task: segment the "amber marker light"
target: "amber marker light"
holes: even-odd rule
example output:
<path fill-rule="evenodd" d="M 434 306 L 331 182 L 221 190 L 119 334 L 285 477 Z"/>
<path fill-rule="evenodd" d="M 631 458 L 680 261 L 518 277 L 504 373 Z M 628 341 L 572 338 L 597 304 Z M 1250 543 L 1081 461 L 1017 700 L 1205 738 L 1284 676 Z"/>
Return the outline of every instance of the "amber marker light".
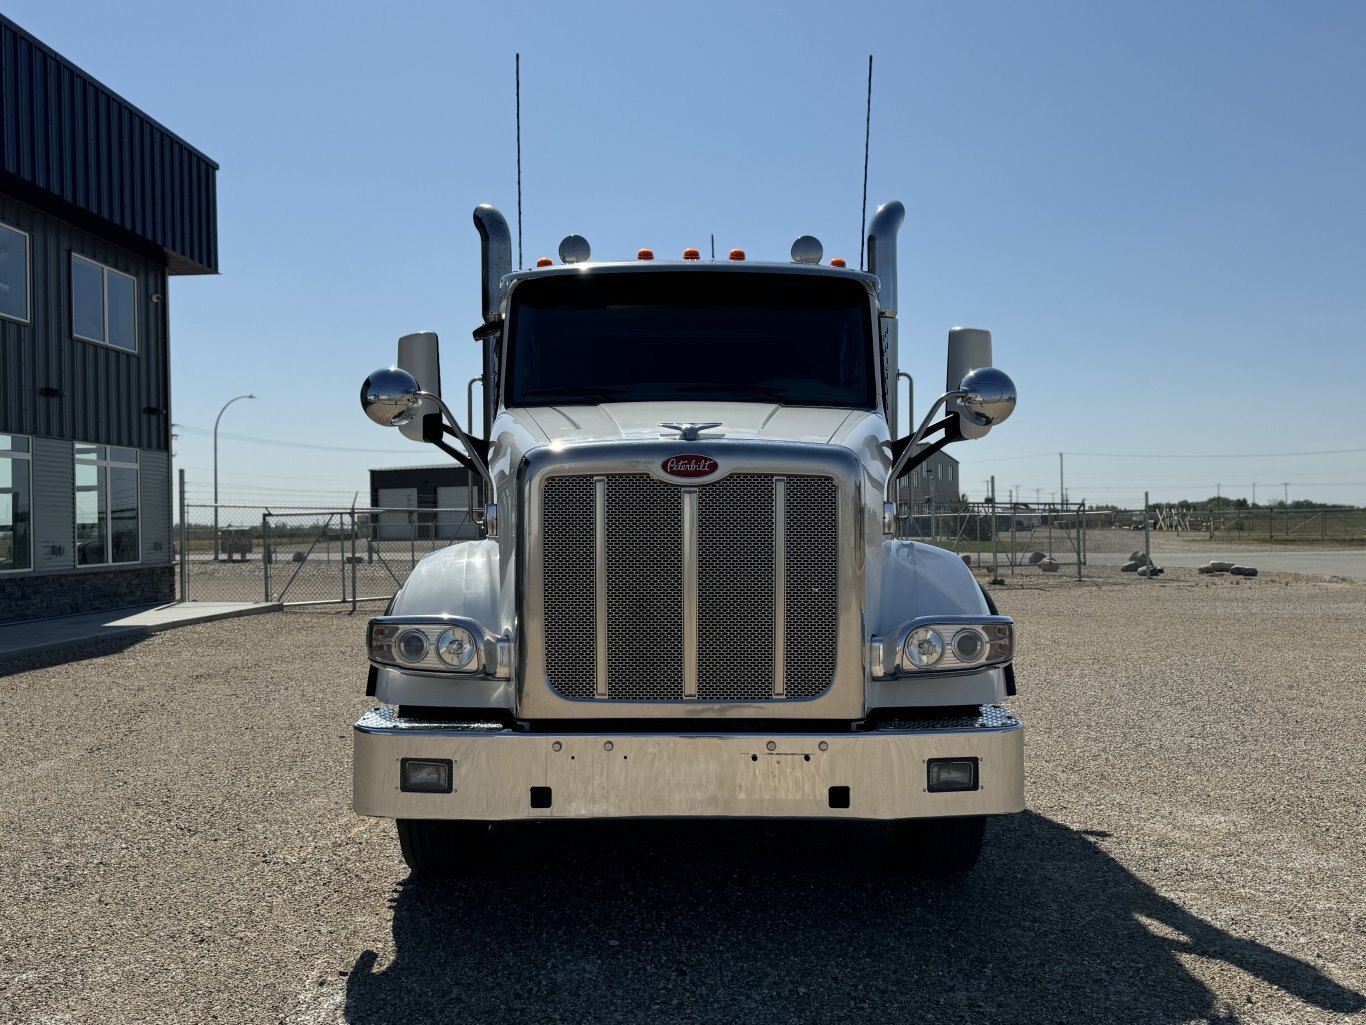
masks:
<path fill-rule="evenodd" d="M 654 260 L 654 254 L 652 250 L 647 248 L 641 248 L 637 254 L 637 259 L 641 261 L 650 261 Z"/>
<path fill-rule="evenodd" d="M 700 261 L 700 253 L 698 249 L 694 248 L 686 248 L 683 253 L 683 260 L 688 261 Z"/>
<path fill-rule="evenodd" d="M 831 262 L 830 266 L 837 268 L 846 268 L 847 266 L 846 260 L 842 258 L 834 258 Z"/>
<path fill-rule="evenodd" d="M 736 248 L 731 250 L 729 253 L 729 259 L 732 261 L 743 262 L 746 258 L 745 250 Z"/>
<path fill-rule="evenodd" d="M 553 266 L 553 261 L 547 257 L 541 257 L 536 262 L 536 267 L 540 268 Z"/>

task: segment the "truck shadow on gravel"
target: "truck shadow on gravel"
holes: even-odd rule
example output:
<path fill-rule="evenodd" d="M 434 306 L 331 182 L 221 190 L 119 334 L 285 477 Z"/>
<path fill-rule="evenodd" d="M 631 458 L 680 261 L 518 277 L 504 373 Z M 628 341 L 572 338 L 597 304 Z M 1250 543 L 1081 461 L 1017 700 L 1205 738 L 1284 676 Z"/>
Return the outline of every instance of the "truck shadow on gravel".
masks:
<path fill-rule="evenodd" d="M 1144 1023 L 1239 1020 L 1244 994 L 1215 994 L 1182 966 L 1182 954 L 1223 962 L 1271 983 L 1316 1009 L 1344 1013 L 1362 1010 L 1366 1001 L 1303 961 L 1223 931 L 1185 911 L 1128 872 L 1087 836 L 1031 812 L 991 823 L 982 862 L 966 880 L 951 882 L 920 881 L 897 872 L 886 830 L 876 825 L 769 823 L 552 824 L 507 826 L 498 844 L 498 863 L 477 878 L 438 883 L 403 882 L 394 899 L 395 960 L 380 971 L 374 951 L 363 951 L 348 979 L 345 1013 L 350 1022 L 841 1022 L 1043 1022 L 1083 1020 Z"/>

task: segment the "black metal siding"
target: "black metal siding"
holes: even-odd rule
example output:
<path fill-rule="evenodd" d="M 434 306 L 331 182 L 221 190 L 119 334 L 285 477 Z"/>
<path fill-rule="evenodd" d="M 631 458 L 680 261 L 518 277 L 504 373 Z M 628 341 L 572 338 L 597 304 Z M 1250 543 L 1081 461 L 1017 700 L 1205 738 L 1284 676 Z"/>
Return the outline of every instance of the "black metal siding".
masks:
<path fill-rule="evenodd" d="M 169 391 L 165 303 L 152 301 L 166 292 L 166 270 L 156 262 L 17 201 L 0 194 L 0 220 L 29 234 L 30 318 L 28 325 L 0 317 L 0 432 L 165 451 L 169 444 Z M 70 306 L 71 256 L 73 252 L 135 277 L 138 351 L 134 353 L 72 338 Z"/>
<path fill-rule="evenodd" d="M 0 15 L 0 173 L 159 248 L 172 273 L 217 273 L 216 164 L 4 17 Z M 65 214 L 58 204 L 53 212 Z"/>

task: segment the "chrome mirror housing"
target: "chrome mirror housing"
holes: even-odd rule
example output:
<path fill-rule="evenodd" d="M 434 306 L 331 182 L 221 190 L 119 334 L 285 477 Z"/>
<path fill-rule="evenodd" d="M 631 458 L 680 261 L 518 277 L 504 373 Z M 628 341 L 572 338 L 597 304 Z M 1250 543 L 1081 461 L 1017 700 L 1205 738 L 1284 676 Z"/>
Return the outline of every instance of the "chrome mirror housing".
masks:
<path fill-rule="evenodd" d="M 381 426 L 401 426 L 411 420 L 420 401 L 418 396 L 419 386 L 414 377 L 406 371 L 397 367 L 390 367 L 374 371 L 365 380 L 360 391 L 361 404 L 367 416 Z"/>
<path fill-rule="evenodd" d="M 1003 422 L 1014 412 L 1017 399 L 1016 387 L 1010 377 L 1002 371 L 991 367 L 983 367 L 973 370 L 963 377 L 959 389 L 962 393 L 958 400 L 959 406 L 973 421 L 977 426 L 991 426 Z"/>

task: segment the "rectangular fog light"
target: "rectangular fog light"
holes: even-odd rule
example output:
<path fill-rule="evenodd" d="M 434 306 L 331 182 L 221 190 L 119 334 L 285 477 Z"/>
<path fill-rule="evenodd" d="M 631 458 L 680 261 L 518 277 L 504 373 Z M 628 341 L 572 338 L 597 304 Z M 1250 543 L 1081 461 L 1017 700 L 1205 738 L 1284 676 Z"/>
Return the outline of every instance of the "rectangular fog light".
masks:
<path fill-rule="evenodd" d="M 429 760 L 406 758 L 401 760 L 401 791 L 407 792 L 452 793 L 452 762 L 448 760 Z"/>
<path fill-rule="evenodd" d="M 978 789 L 978 758 L 963 758 L 961 759 L 933 759 L 928 762 L 927 789 L 932 792 L 974 791 Z"/>

